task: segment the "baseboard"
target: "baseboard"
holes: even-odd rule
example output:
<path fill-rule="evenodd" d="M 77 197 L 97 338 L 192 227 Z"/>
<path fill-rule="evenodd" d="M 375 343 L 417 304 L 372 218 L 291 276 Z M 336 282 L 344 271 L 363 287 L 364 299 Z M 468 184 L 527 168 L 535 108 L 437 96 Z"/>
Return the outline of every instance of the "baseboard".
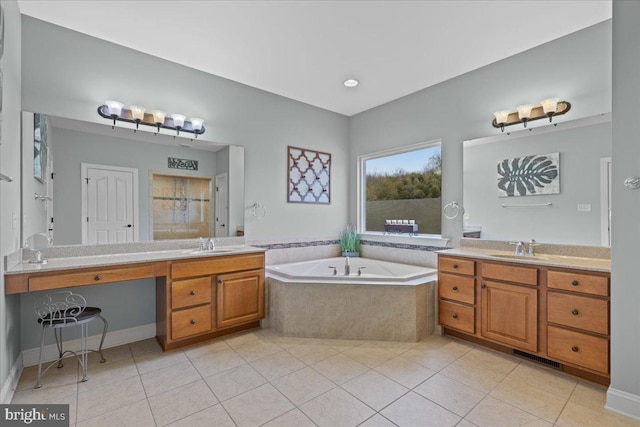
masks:
<path fill-rule="evenodd" d="M 607 394 L 607 398 L 605 408 L 614 412 L 616 412 L 628 417 L 640 420 L 640 396 L 636 395 L 609 387 Z"/>
<path fill-rule="evenodd" d="M 113 347 L 154 337 L 156 336 L 156 323 L 149 324 L 115 331 L 108 331 L 103 348 Z M 23 367 L 37 365 L 39 360 L 39 347 L 28 349 L 22 351 L 22 355 Z M 45 345 L 43 352 L 43 362 L 56 360 L 58 356 L 58 352 L 56 344 Z M 80 347 L 80 339 L 64 340 L 63 349 L 78 350 Z M 97 349 L 101 338 L 101 334 L 93 335 L 88 338 L 88 349 Z"/>
<path fill-rule="evenodd" d="M 19 354 L 11 369 L 7 378 L 0 391 L 0 404 L 9 404 L 13 397 L 14 392 L 16 388 L 23 369 L 23 361 L 22 354 Z"/>

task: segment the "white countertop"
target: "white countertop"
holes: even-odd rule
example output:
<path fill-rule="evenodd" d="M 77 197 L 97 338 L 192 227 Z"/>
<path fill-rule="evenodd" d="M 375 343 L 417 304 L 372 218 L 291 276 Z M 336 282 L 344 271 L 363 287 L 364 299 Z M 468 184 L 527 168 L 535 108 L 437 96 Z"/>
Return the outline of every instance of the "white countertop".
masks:
<path fill-rule="evenodd" d="M 66 257 L 56 258 L 50 258 L 46 264 L 40 264 L 25 262 L 20 263 L 6 270 L 4 275 L 32 273 L 65 270 L 89 267 L 97 267 L 114 266 L 150 262 L 183 259 L 195 259 L 209 257 L 223 256 L 265 252 L 265 249 L 245 245 L 237 246 L 225 246 L 221 247 L 216 251 L 197 251 L 197 249 L 184 249 L 138 252 L 114 254 Z"/>
<path fill-rule="evenodd" d="M 610 259 L 591 258 L 559 255 L 553 255 L 540 253 L 533 256 L 521 255 L 516 255 L 512 252 L 492 249 L 468 248 L 462 247 L 462 248 L 439 251 L 438 254 L 481 259 L 491 261 L 497 261 L 532 265 L 553 267 L 568 268 L 602 272 L 611 272 L 611 263 Z"/>

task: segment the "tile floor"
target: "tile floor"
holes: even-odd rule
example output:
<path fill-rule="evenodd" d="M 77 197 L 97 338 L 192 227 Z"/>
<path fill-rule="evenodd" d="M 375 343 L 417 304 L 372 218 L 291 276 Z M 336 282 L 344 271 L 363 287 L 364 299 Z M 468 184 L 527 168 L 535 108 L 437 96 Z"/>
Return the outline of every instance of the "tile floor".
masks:
<path fill-rule="evenodd" d="M 496 352 L 446 337 L 432 336 L 418 343 L 405 343 L 310 339 L 283 337 L 262 329 L 215 340 L 179 351 L 162 353 L 154 338 L 106 350 L 107 363 L 99 364 L 95 354 L 90 355 L 89 382 L 79 384 L 79 365 L 69 359 L 63 369 L 52 368 L 44 378 L 42 389 L 33 390 L 38 367 L 25 368 L 12 403 L 69 403 L 72 426 L 246 426 L 444 426 L 640 426 L 640 422 L 604 410 L 605 388 Z"/>

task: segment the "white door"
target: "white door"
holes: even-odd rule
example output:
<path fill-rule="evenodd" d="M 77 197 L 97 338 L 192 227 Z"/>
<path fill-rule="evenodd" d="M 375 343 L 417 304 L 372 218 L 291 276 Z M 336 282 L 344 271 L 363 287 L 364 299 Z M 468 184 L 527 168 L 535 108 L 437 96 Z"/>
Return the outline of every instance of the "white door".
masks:
<path fill-rule="evenodd" d="M 83 186 L 87 189 L 83 193 L 83 217 L 85 224 L 83 228 L 83 244 L 134 242 L 138 240 L 137 225 L 137 169 L 98 165 L 82 164 L 83 176 Z"/>
<path fill-rule="evenodd" d="M 227 224 L 228 216 L 228 190 L 227 175 L 226 173 L 215 176 L 215 237 L 228 237 L 229 233 Z"/>

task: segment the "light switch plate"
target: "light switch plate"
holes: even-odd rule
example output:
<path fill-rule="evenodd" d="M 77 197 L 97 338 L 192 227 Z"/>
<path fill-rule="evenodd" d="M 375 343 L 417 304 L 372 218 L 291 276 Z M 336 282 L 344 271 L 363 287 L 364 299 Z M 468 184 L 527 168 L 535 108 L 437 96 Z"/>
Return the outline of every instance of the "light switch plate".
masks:
<path fill-rule="evenodd" d="M 577 207 L 577 211 L 580 212 L 591 212 L 591 204 L 578 204 Z"/>

